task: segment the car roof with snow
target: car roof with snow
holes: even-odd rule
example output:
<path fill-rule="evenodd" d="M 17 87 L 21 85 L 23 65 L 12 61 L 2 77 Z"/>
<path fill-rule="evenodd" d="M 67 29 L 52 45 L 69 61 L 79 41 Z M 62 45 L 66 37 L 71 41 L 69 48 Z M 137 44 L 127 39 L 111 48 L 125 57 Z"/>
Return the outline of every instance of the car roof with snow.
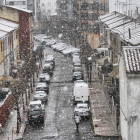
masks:
<path fill-rule="evenodd" d="M 79 103 L 75 106 L 80 107 L 88 107 L 88 104 L 86 103 Z"/>
<path fill-rule="evenodd" d="M 76 82 L 75 85 L 75 87 L 88 87 L 88 84 L 85 82 Z"/>
<path fill-rule="evenodd" d="M 37 83 L 36 87 L 46 87 L 47 86 L 46 83 L 42 83 L 44 82 L 40 83 Z"/>
<path fill-rule="evenodd" d="M 45 67 L 50 67 L 52 65 L 50 63 L 46 63 L 42 66 Z"/>
<path fill-rule="evenodd" d="M 46 95 L 46 92 L 44 91 L 37 91 L 34 93 L 45 93 Z"/>
<path fill-rule="evenodd" d="M 30 105 L 38 104 L 42 104 L 41 101 L 42 100 L 38 100 L 36 101 L 30 101 Z"/>

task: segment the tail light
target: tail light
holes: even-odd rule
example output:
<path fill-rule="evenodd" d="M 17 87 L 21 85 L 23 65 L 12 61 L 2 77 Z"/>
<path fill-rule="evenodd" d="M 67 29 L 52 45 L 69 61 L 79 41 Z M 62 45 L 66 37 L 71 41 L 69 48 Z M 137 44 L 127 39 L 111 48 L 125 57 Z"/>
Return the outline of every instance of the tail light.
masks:
<path fill-rule="evenodd" d="M 80 111 L 76 111 L 74 112 L 78 112 Z"/>
<path fill-rule="evenodd" d="M 44 88 L 47 89 L 47 87 Z"/>
<path fill-rule="evenodd" d="M 30 119 L 30 115 L 28 115 L 28 119 Z"/>
<path fill-rule="evenodd" d="M 43 97 L 46 98 L 46 96 Z"/>
<path fill-rule="evenodd" d="M 41 117 L 44 117 L 43 113 L 42 115 L 41 113 Z"/>
<path fill-rule="evenodd" d="M 87 111 L 85 112 L 90 112 L 88 111 Z"/>

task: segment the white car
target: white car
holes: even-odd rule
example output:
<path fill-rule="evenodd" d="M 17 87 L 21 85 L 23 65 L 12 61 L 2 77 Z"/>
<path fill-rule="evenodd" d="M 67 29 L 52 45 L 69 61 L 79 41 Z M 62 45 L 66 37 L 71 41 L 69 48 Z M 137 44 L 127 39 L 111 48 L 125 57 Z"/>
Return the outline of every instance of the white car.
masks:
<path fill-rule="evenodd" d="M 42 91 L 36 91 L 33 96 L 33 100 L 40 100 L 44 102 L 46 102 L 48 98 L 48 94 L 47 96 L 46 92 Z"/>
<path fill-rule="evenodd" d="M 79 116 L 88 116 L 89 118 L 90 114 L 90 108 L 88 104 L 86 103 L 79 103 L 75 106 L 74 111 L 74 115 Z"/>
<path fill-rule="evenodd" d="M 47 73 L 42 73 L 44 74 L 40 74 L 39 79 L 40 82 L 46 82 L 48 85 L 50 82 L 50 75 Z"/>
<path fill-rule="evenodd" d="M 73 60 L 73 64 L 76 63 L 81 63 L 81 60 L 78 58 L 74 58 Z"/>
<path fill-rule="evenodd" d="M 44 82 L 39 82 L 41 83 L 37 83 L 36 87 L 36 91 L 44 91 L 48 93 L 49 93 L 49 85 Z"/>
<path fill-rule="evenodd" d="M 78 53 L 73 53 L 72 55 L 73 59 L 75 57 L 80 57 L 80 54 Z"/>
<path fill-rule="evenodd" d="M 44 110 L 44 106 L 41 101 L 42 100 L 39 100 L 35 101 L 30 101 L 28 108 L 28 109 L 33 108 L 37 108 L 35 107 L 42 108 L 42 110 Z"/>

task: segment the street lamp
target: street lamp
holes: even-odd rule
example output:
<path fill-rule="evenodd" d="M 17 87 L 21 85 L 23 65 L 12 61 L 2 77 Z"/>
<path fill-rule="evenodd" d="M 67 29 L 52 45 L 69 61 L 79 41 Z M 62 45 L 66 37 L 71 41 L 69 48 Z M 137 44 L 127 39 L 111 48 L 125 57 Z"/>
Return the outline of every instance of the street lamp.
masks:
<path fill-rule="evenodd" d="M 17 129 L 16 133 L 19 133 L 19 124 L 21 123 L 21 119 L 20 114 L 18 103 L 18 97 L 16 97 L 16 101 L 17 113 Z M 18 88 L 15 88 L 15 93 L 16 95 L 19 94 Z"/>
<path fill-rule="evenodd" d="M 88 57 L 87 60 L 88 58 L 88 78 L 90 83 L 91 83 L 92 77 L 92 57 Z"/>

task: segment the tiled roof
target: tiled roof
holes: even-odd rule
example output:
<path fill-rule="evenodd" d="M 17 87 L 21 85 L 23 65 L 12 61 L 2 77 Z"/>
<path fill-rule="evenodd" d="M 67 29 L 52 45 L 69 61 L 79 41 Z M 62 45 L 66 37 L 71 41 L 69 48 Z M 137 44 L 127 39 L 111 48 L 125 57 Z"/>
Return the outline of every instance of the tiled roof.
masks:
<path fill-rule="evenodd" d="M 126 72 L 132 74 L 136 74 L 140 73 L 140 46 L 124 46 L 123 48 L 124 60 L 126 68 Z"/>

